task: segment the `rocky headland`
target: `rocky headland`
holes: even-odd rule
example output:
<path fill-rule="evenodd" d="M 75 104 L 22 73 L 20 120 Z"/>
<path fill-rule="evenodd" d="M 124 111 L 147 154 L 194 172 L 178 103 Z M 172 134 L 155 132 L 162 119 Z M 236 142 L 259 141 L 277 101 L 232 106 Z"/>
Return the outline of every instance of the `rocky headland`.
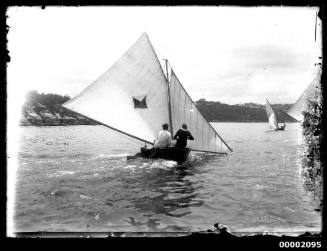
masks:
<path fill-rule="evenodd" d="M 96 125 L 96 123 L 86 118 L 66 110 L 57 105 L 51 106 L 53 107 L 48 107 L 39 103 L 34 104 L 25 104 L 22 108 L 22 117 L 20 121 L 20 126 L 51 126 L 82 125 Z"/>

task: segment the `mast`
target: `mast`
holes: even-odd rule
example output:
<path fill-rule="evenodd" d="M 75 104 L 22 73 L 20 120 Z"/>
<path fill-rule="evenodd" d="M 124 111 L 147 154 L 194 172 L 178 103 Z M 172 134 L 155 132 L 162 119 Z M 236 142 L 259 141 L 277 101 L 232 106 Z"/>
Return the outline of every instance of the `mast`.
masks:
<path fill-rule="evenodd" d="M 169 119 L 170 131 L 173 138 L 173 126 L 172 119 L 171 104 L 170 87 L 168 71 L 168 60 L 166 59 L 163 60 L 165 61 L 166 75 L 167 77 L 166 78 L 168 90 L 168 103 Z"/>

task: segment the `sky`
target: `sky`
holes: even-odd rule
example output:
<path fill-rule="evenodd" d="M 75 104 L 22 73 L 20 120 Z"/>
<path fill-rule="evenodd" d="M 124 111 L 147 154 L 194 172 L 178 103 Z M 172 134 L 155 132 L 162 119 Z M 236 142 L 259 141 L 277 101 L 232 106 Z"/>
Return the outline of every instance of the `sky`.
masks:
<path fill-rule="evenodd" d="M 22 97 L 29 90 L 35 90 L 39 92 L 75 96 L 105 72 L 140 36 L 143 32 L 147 33 L 160 59 L 167 58 L 179 79 L 194 101 L 201 98 L 231 104 L 252 102 L 264 104 L 267 97 L 273 103 L 294 103 L 313 78 L 313 66 L 321 49 L 320 43 L 315 41 L 315 18 L 318 7 L 163 7 L 52 7 L 43 8 L 37 7 L 10 7 L 7 11 L 9 30 L 7 37 L 9 54 L 11 60 L 8 65 L 7 80 L 8 99 Z"/>

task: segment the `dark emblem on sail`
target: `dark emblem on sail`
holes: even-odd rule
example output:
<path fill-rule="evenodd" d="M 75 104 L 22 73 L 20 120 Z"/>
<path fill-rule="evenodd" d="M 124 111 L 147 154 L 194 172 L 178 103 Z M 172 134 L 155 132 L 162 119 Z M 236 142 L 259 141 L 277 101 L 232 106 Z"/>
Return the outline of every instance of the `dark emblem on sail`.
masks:
<path fill-rule="evenodd" d="M 133 97 L 134 107 L 135 108 L 140 108 L 145 109 L 143 108 L 148 108 L 146 101 L 146 96 L 140 96 L 136 97 Z"/>

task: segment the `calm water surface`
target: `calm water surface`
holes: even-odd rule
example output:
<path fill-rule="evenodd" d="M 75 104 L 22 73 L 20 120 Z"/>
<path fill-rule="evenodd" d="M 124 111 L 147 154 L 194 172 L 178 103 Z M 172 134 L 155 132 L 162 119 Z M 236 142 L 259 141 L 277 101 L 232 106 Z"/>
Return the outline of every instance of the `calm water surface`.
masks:
<path fill-rule="evenodd" d="M 287 124 L 286 131 L 274 132 L 269 131 L 267 123 L 212 123 L 234 152 L 228 155 L 214 155 L 192 154 L 192 161 L 186 170 L 178 170 L 174 161 L 137 159 L 127 161 L 125 156 L 135 154 L 142 144 L 100 126 L 34 127 L 25 127 L 21 138 L 17 178 L 14 222 L 16 231 L 140 231 L 162 232 L 205 231 L 217 222 L 225 224 L 234 232 L 271 231 L 321 231 L 321 216 L 315 211 L 311 196 L 304 189 L 301 174 L 301 160 L 304 149 L 300 125 L 293 123 Z"/>

